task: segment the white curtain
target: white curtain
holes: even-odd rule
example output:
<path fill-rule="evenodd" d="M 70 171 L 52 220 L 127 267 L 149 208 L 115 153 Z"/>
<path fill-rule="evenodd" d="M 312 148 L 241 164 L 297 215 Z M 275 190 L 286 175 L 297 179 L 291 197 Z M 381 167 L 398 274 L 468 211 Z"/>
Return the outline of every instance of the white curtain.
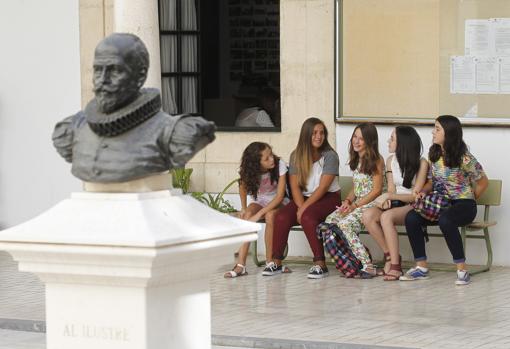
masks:
<path fill-rule="evenodd" d="M 176 0 L 160 0 L 160 9 L 159 7 L 160 15 L 160 30 L 177 30 L 176 7 Z"/>
<path fill-rule="evenodd" d="M 182 53 L 181 57 L 182 61 L 182 72 L 197 72 L 197 36 L 186 35 L 182 37 Z"/>
<path fill-rule="evenodd" d="M 182 104 L 184 113 L 194 113 L 198 112 L 197 103 L 197 77 L 183 77 L 182 82 L 183 86 L 182 91 Z"/>
<path fill-rule="evenodd" d="M 198 36 L 186 35 L 182 37 L 182 70 L 185 72 L 198 72 L 197 37 Z M 196 77 L 184 77 L 182 81 L 182 100 L 183 112 L 188 113 L 194 113 L 198 112 L 198 97 L 198 86 Z M 196 4 L 195 0 L 182 0 L 181 6 L 182 14 L 181 24 L 183 30 L 197 30 L 197 23 Z"/>
<path fill-rule="evenodd" d="M 166 77 L 162 79 L 162 108 L 166 113 L 171 114 L 178 114 L 178 110 L 177 105 L 175 100 L 176 92 L 176 78 L 174 77 L 170 78 Z"/>
<path fill-rule="evenodd" d="M 182 18 L 181 20 L 182 30 L 197 30 L 197 24 L 196 5 L 195 0 L 182 0 L 181 7 Z M 212 0 L 205 0 L 210 1 Z"/>
<path fill-rule="evenodd" d="M 165 35 L 161 37 L 161 68 L 163 73 L 170 72 L 177 72 L 177 38 L 175 35 L 169 36 L 171 35 Z"/>
<path fill-rule="evenodd" d="M 161 38 L 161 63 L 163 72 L 177 72 L 177 54 L 181 54 L 181 72 L 198 72 L 198 47 L 197 36 L 193 35 L 182 35 L 180 53 L 178 48 L 176 35 L 163 35 Z M 196 0 L 160 0 L 160 30 L 197 30 L 197 17 Z M 166 78 L 162 79 L 163 108 L 167 113 L 175 114 L 179 112 L 188 113 L 194 113 L 198 112 L 198 79 L 195 77 L 182 77 L 181 84 L 182 97 L 181 95 L 182 110 L 178 111 L 175 103 L 177 87 L 175 78 Z M 180 17 L 181 28 L 177 28 L 177 20 L 176 15 L 177 1 L 180 1 L 181 9 L 181 19 Z"/>

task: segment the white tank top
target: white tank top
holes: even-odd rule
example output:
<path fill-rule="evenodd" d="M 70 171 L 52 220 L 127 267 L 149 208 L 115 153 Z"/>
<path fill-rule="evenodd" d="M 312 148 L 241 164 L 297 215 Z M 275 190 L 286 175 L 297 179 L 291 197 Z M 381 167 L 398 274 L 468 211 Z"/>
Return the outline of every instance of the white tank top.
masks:
<path fill-rule="evenodd" d="M 416 175 L 413 179 L 411 188 L 407 188 L 403 186 L 403 181 L 404 181 L 401 170 L 399 165 L 395 153 L 392 157 L 391 166 L 392 176 L 394 184 L 396 188 L 396 194 L 411 194 L 412 192 L 412 187 L 414 186 L 416 179 Z"/>

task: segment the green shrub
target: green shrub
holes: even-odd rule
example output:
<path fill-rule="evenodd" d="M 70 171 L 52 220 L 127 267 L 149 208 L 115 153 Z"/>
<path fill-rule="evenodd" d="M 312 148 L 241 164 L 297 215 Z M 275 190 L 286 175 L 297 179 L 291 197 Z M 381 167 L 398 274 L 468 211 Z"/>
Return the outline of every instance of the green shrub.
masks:
<path fill-rule="evenodd" d="M 192 192 L 192 197 L 214 209 L 221 212 L 226 213 L 236 212 L 237 210 L 233 207 L 231 203 L 223 197 L 226 192 L 232 185 L 236 184 L 240 180 L 236 179 L 228 184 L 219 194 L 213 195 L 209 193 L 197 192 Z"/>

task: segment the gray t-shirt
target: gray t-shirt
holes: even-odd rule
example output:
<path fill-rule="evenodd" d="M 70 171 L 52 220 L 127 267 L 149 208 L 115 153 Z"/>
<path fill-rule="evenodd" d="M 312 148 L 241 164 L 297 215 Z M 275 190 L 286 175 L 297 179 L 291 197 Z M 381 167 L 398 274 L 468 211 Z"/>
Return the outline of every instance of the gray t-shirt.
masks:
<path fill-rule="evenodd" d="M 304 196 L 308 196 L 312 195 L 314 191 L 318 188 L 322 174 L 325 174 L 339 176 L 339 158 L 336 152 L 332 150 L 326 150 L 322 155 L 320 159 L 313 163 L 311 171 L 307 181 L 307 186 L 303 193 Z M 336 192 L 340 190 L 339 182 L 335 179 L 330 186 L 327 192 Z M 289 175 L 297 175 L 297 169 L 292 160 L 289 169 Z"/>

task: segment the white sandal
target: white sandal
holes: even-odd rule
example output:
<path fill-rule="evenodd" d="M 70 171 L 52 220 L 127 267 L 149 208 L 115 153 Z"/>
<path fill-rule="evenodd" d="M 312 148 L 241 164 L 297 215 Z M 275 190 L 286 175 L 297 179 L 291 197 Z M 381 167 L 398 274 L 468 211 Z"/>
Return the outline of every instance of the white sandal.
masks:
<path fill-rule="evenodd" d="M 241 264 L 237 263 L 232 270 L 225 273 L 224 276 L 226 278 L 235 278 L 239 276 L 243 276 L 248 274 L 248 273 L 245 266 Z M 239 273 L 238 273 L 234 270 L 238 267 L 239 267 L 243 270 Z"/>

